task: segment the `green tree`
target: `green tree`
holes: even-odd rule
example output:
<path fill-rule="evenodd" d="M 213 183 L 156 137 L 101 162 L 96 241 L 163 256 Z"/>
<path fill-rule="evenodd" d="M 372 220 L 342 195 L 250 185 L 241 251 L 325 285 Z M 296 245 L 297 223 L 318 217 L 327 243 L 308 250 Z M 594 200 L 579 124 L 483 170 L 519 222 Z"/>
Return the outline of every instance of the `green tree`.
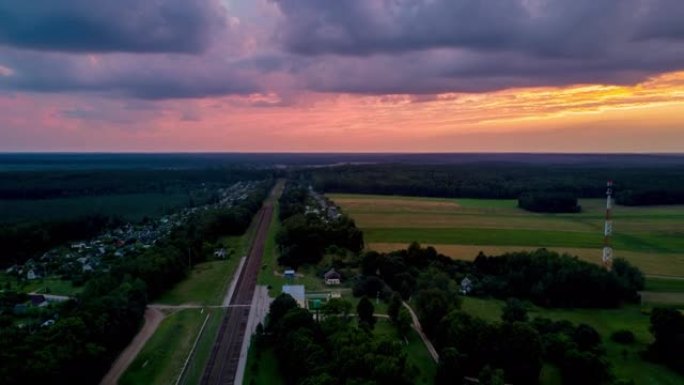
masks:
<path fill-rule="evenodd" d="M 357 306 L 357 313 L 359 317 L 359 322 L 368 325 L 372 329 L 375 323 L 374 311 L 374 307 L 372 303 L 366 296 L 362 297 Z"/>
<path fill-rule="evenodd" d="M 390 300 L 387 312 L 389 317 L 392 322 L 396 322 L 401 308 L 402 308 L 402 300 L 401 296 L 398 292 L 394 291 Z"/>
<path fill-rule="evenodd" d="M 493 369 L 487 364 L 480 372 L 478 376 L 479 384 L 482 385 L 504 385 L 504 373 L 502 369 Z"/>
<path fill-rule="evenodd" d="M 399 314 L 395 323 L 397 331 L 402 338 L 406 338 L 410 332 L 412 323 L 412 318 L 407 309 L 403 308 L 399 310 Z"/>
<path fill-rule="evenodd" d="M 501 318 L 505 322 L 524 322 L 528 321 L 527 308 L 523 302 L 515 298 L 509 298 L 504 306 Z"/>

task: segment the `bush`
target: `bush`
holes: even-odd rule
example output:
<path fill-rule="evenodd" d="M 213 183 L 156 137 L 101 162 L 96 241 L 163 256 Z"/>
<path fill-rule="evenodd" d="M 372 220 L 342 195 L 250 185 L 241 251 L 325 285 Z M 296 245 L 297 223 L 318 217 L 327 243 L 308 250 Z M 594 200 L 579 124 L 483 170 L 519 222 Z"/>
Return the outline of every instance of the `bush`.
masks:
<path fill-rule="evenodd" d="M 624 344 L 630 344 L 634 342 L 635 340 L 635 336 L 632 331 L 626 330 L 621 330 L 614 332 L 611 336 L 611 340 L 617 343 Z"/>

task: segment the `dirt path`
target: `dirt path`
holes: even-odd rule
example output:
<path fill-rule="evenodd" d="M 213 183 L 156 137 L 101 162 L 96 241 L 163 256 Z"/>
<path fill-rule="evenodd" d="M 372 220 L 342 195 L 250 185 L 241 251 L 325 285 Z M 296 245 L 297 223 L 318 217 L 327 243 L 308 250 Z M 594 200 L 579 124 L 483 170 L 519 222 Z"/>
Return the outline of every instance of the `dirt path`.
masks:
<path fill-rule="evenodd" d="M 403 305 L 409 312 L 413 321 L 413 327 L 419 335 L 423 341 L 430 354 L 435 362 L 439 362 L 439 356 L 436 350 L 432 344 L 422 330 L 422 327 L 419 320 L 417 316 L 411 307 L 405 302 L 403 302 Z"/>
<path fill-rule="evenodd" d="M 122 352 L 113 364 L 109 371 L 101 381 L 99 385 L 116 385 L 122 375 L 138 354 L 147 341 L 153 334 L 164 318 L 164 314 L 161 310 L 154 308 L 147 308 L 144 315 L 144 324 L 140 331 L 126 348 Z"/>

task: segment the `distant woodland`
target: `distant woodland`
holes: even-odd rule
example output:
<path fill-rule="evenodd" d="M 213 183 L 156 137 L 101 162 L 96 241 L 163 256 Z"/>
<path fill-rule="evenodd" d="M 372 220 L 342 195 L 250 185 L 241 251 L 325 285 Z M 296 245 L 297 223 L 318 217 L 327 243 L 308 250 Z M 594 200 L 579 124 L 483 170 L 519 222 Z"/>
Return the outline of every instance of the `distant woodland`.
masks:
<path fill-rule="evenodd" d="M 580 198 L 605 198 L 606 180 L 614 179 L 617 204 L 626 205 L 684 204 L 684 174 L 680 166 L 642 167 L 632 165 L 628 168 L 616 165 L 608 167 L 593 167 L 586 165 L 550 165 L 546 166 L 517 164 L 474 163 L 454 165 L 410 165 L 404 164 L 352 165 L 300 171 L 303 175 L 311 179 L 315 188 L 324 192 L 470 198 L 499 199 L 517 199 L 528 193 L 562 194 Z"/>

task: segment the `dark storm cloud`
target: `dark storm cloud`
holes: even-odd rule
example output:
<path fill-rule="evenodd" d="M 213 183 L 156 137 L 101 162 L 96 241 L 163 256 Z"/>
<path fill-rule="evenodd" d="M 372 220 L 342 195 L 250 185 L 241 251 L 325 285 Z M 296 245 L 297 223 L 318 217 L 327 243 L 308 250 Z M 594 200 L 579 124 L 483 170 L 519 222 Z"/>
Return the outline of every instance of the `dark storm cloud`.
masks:
<path fill-rule="evenodd" d="M 223 23 L 224 17 L 222 8 L 212 0 L 189 1 L 185 0 L 116 0 L 0 0 L 0 44 L 22 48 L 68 52 L 177 52 L 192 53 L 201 52 L 209 43 L 212 31 Z"/>
<path fill-rule="evenodd" d="M 137 55 L 125 54 L 112 54 L 97 58 L 59 54 L 18 51 L 7 51 L 6 62 L 15 71 L 11 76 L 4 77 L 0 83 L 0 89 L 19 91 L 46 92 L 56 93 L 63 92 L 90 92 L 143 99 L 165 99 L 194 98 L 235 94 L 248 94 L 260 89 L 255 81 L 256 75 L 245 69 L 235 68 L 232 63 L 219 56 L 210 55 L 200 57 L 181 55 L 172 57 L 162 56 L 152 56 L 140 61 Z"/>
<path fill-rule="evenodd" d="M 321 91 L 364 93 L 421 93 L 489 91 L 514 87 L 574 84 L 579 83 L 635 83 L 655 73 L 684 69 L 684 1 L 678 0 L 439 0 L 354 0 L 327 2 L 312 0 L 275 0 L 283 16 L 275 36 L 283 48 L 294 55 L 311 58 L 299 72 L 309 87 Z"/>

